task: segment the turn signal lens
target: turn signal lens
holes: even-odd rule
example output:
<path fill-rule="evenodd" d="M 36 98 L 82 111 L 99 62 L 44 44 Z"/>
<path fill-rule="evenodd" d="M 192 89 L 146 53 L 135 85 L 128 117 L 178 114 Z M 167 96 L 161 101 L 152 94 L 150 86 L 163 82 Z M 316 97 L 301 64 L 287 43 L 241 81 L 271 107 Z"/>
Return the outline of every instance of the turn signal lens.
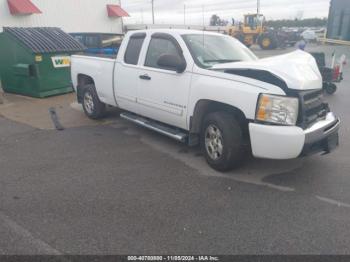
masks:
<path fill-rule="evenodd" d="M 267 119 L 266 108 L 270 102 L 270 100 L 268 96 L 266 96 L 262 95 L 260 99 L 260 103 L 258 108 L 257 117 L 258 120 L 265 121 Z"/>

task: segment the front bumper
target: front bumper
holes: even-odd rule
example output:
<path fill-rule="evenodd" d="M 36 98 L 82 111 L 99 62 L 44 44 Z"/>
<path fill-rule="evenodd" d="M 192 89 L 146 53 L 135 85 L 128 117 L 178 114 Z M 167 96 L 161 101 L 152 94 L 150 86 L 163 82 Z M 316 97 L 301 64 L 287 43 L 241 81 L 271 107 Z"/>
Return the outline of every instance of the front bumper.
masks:
<path fill-rule="evenodd" d="M 252 123 L 249 124 L 249 128 L 252 151 L 254 156 L 259 158 L 278 159 L 290 159 L 322 152 L 327 154 L 338 146 L 338 131 L 340 127 L 340 120 L 332 113 L 328 113 L 325 119 L 317 122 L 307 129 L 305 130 L 296 126 L 277 126 Z"/>

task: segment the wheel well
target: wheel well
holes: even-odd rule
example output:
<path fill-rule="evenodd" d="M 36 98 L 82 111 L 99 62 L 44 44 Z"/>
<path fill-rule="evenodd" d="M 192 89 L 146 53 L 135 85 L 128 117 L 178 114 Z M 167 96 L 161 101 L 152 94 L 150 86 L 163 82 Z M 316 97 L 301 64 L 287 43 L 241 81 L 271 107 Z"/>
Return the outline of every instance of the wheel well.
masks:
<path fill-rule="evenodd" d="M 249 140 L 249 132 L 248 125 L 249 121 L 241 110 L 233 106 L 227 104 L 214 101 L 210 100 L 201 100 L 197 102 L 192 118 L 191 116 L 190 131 L 191 134 L 200 134 L 203 121 L 205 116 L 210 113 L 215 112 L 223 111 L 232 113 L 240 124 L 243 132 L 244 138 Z"/>
<path fill-rule="evenodd" d="M 84 87 L 84 86 L 92 84 L 95 84 L 93 78 L 87 75 L 83 74 L 78 74 L 77 79 L 77 99 L 79 103 L 82 103 L 82 98 Z"/>

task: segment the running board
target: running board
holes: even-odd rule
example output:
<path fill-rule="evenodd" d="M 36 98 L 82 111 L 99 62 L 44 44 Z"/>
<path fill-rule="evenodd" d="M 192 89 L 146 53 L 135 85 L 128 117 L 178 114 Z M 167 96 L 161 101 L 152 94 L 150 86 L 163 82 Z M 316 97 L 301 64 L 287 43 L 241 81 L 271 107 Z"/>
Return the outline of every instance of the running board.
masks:
<path fill-rule="evenodd" d="M 132 122 L 136 124 L 147 128 L 179 141 L 184 143 L 187 141 L 188 135 L 184 132 L 176 128 L 171 127 L 166 125 L 137 115 L 131 113 L 125 112 L 120 114 L 120 117 L 124 119 Z"/>

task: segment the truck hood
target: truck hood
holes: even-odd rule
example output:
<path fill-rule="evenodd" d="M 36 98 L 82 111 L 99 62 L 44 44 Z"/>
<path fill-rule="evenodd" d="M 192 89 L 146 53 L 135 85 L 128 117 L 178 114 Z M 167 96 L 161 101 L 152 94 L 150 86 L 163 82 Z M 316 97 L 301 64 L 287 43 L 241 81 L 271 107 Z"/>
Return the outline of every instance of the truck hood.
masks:
<path fill-rule="evenodd" d="M 276 76 L 284 81 L 289 89 L 299 90 L 322 89 L 322 78 L 315 60 L 311 55 L 301 50 L 298 50 L 287 54 L 261 59 L 254 61 L 219 64 L 213 66 L 212 70 L 233 70 L 227 73 L 233 73 L 235 69 L 242 71 L 243 70 L 248 70 L 267 71 Z M 251 78 L 254 78 L 253 73 Z"/>

